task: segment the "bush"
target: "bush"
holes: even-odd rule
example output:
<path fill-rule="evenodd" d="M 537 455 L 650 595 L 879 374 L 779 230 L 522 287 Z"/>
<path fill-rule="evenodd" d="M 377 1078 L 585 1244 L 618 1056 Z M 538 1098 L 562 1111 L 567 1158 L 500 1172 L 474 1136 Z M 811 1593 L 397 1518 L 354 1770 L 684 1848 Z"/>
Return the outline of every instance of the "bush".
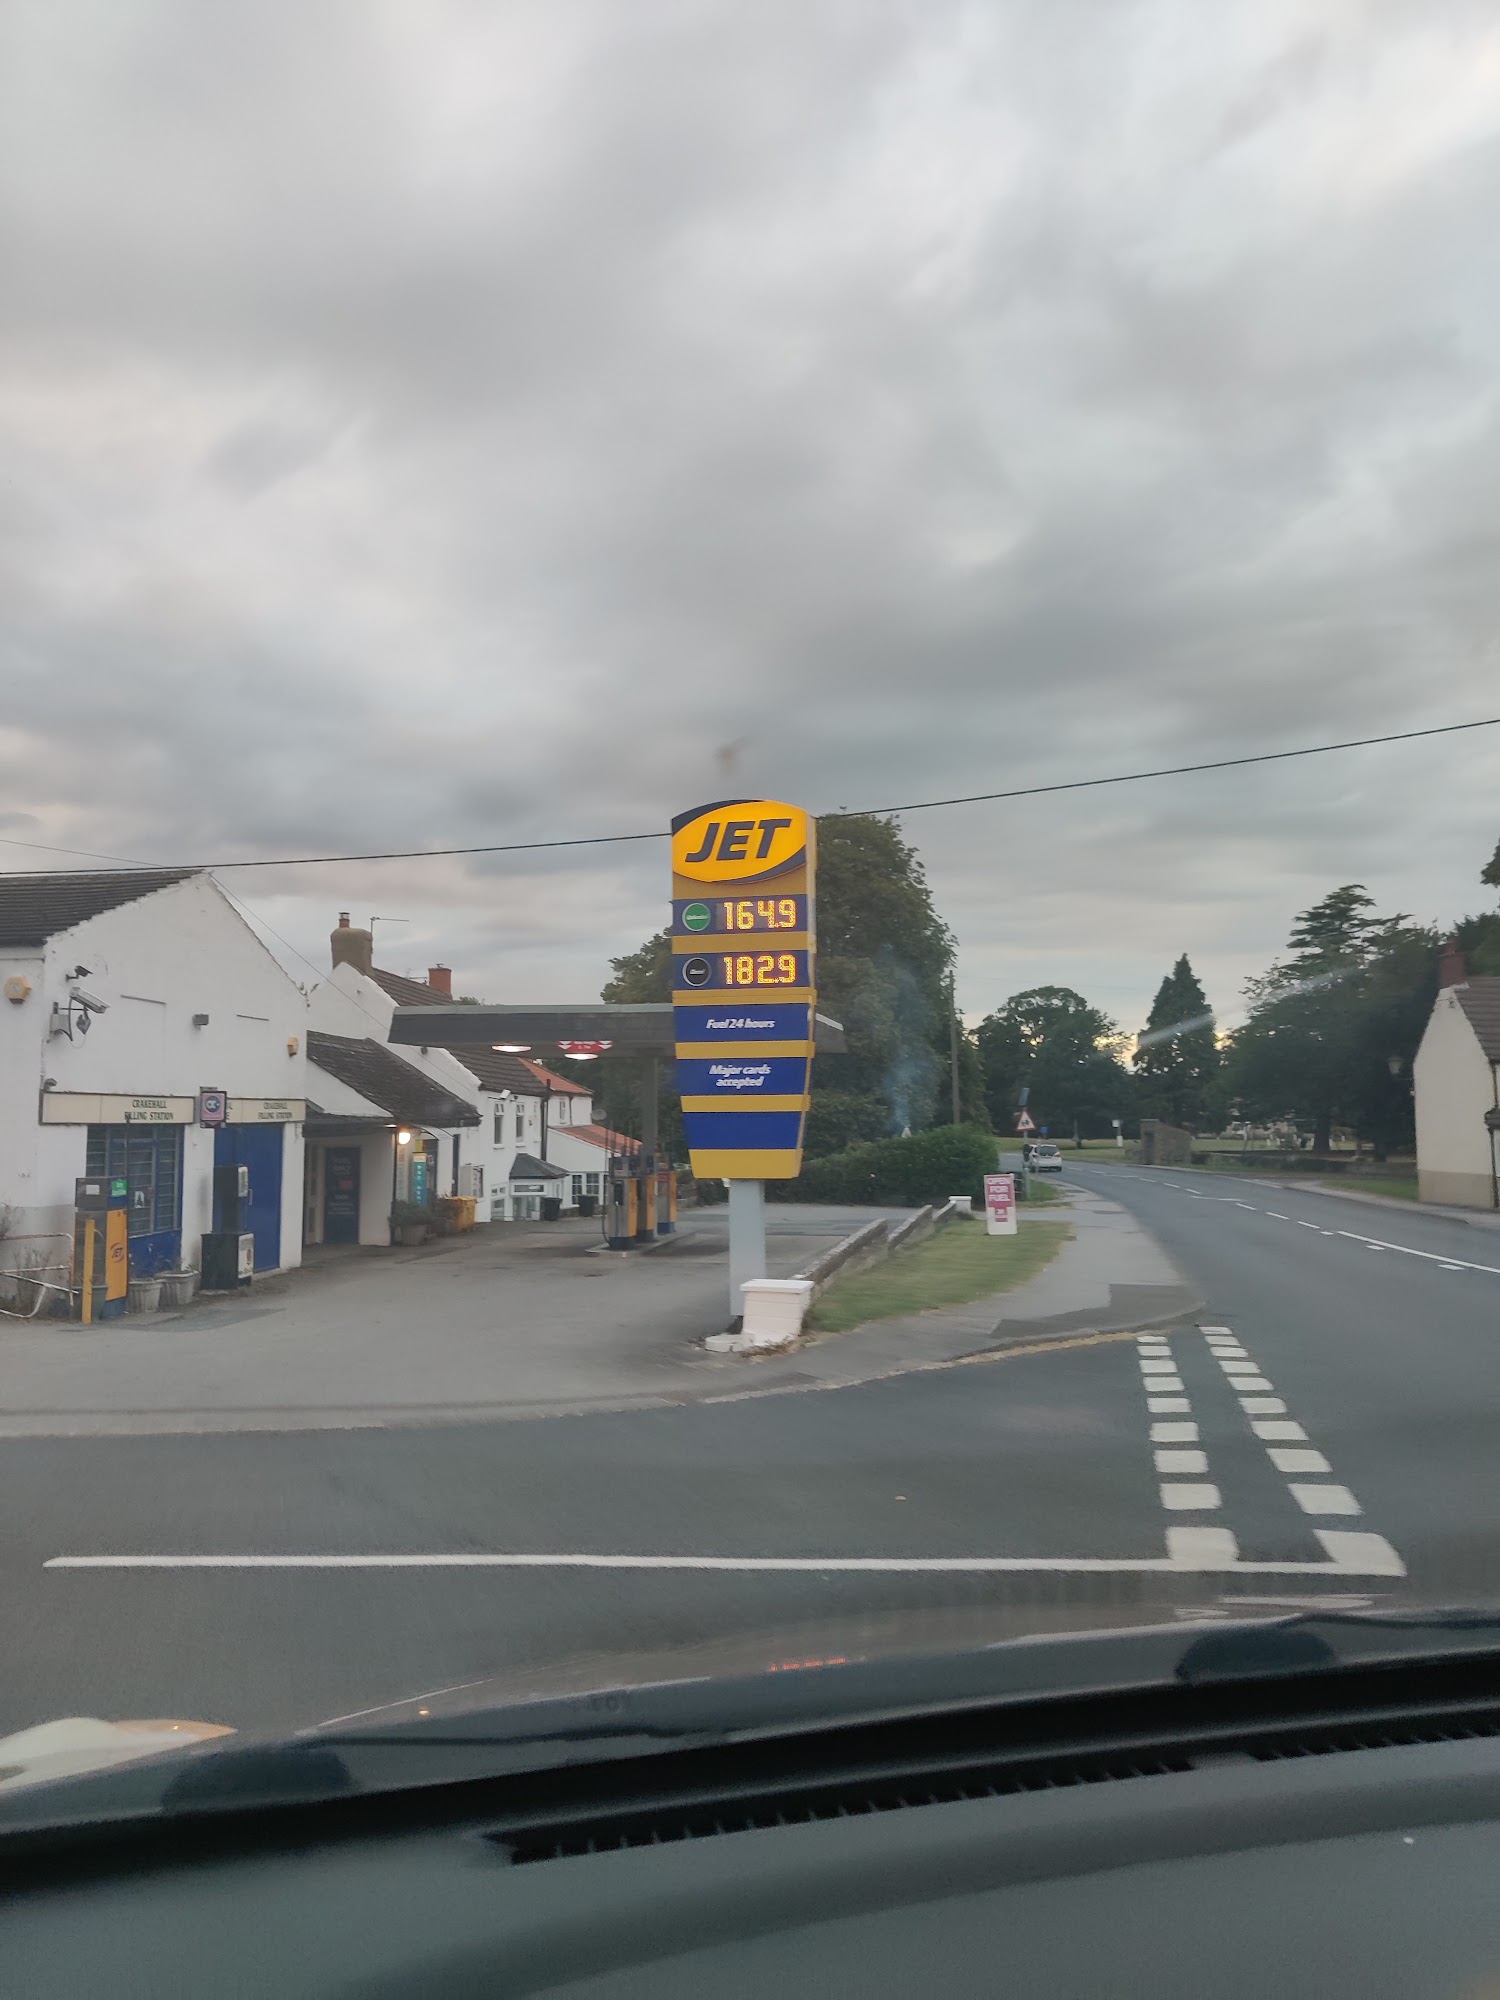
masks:
<path fill-rule="evenodd" d="M 806 1162 L 797 1181 L 767 1183 L 769 1198 L 788 1201 L 918 1206 L 966 1193 L 975 1201 L 983 1198 L 983 1175 L 997 1170 L 998 1150 L 995 1136 L 971 1126 L 944 1126 L 903 1138 L 893 1138 L 855 1147 L 825 1158 Z"/>
<path fill-rule="evenodd" d="M 405 1200 L 399 1200 L 392 1203 L 390 1218 L 392 1227 L 425 1225 L 432 1226 L 435 1221 L 434 1210 L 429 1206 Z"/>

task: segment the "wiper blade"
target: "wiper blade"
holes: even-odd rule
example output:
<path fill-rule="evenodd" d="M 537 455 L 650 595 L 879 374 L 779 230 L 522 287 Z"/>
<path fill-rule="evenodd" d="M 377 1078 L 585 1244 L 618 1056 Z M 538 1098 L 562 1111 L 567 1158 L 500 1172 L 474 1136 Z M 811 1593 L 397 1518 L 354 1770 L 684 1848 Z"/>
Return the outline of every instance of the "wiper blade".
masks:
<path fill-rule="evenodd" d="M 1176 1679 L 1187 1683 L 1283 1674 L 1321 1668 L 1330 1670 L 1380 1657 L 1408 1658 L 1432 1652 L 1431 1635 L 1473 1634 L 1487 1647 L 1500 1647 L 1500 1614 L 1471 1607 L 1446 1607 L 1434 1610 L 1412 1607 L 1353 1610 L 1337 1608 L 1301 1610 L 1276 1619 L 1230 1624 L 1202 1633 L 1187 1645 L 1176 1669 Z M 1416 1643 L 1392 1647 L 1396 1637 L 1408 1637 Z M 1358 1635 L 1367 1635 L 1371 1644 L 1357 1644 Z"/>

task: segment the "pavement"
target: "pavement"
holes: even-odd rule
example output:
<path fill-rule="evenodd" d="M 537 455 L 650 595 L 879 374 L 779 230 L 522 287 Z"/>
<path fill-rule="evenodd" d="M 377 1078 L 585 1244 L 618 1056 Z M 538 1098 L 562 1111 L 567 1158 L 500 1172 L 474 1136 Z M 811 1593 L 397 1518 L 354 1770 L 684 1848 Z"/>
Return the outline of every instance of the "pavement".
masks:
<path fill-rule="evenodd" d="M 13 1436 L 0 1444 L 0 1729 L 66 1714 L 181 1715 L 276 1734 L 472 1683 L 523 1693 L 1098 1625 L 1302 1607 L 1499 1602 L 1500 1256 L 1466 1223 L 1291 1190 L 1113 1165 L 1069 1167 L 1077 1235 L 1029 1299 L 1018 1290 L 966 1351 L 858 1382 L 768 1380 L 761 1368 L 832 1366 L 861 1336 L 840 1336 L 767 1364 L 725 1363 L 739 1385 L 713 1396 L 552 1417 L 164 1435 Z M 431 1347 L 445 1316 L 436 1261 L 391 1313 Z M 1176 1307 L 1140 1333 L 1101 1323 L 1159 1281 Z M 1058 1294 L 1065 1258 L 1096 1259 L 1092 1311 Z M 721 1267 L 706 1240 L 683 1264 L 716 1285 Z M 782 1243 L 791 1269 L 806 1244 Z"/>

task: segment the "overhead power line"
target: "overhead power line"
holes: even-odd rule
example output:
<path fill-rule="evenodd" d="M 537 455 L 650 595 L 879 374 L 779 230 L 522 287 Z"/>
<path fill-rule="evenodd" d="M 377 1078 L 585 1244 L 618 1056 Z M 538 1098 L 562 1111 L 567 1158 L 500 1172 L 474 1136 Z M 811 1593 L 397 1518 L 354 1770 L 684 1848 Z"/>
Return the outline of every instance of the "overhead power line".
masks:
<path fill-rule="evenodd" d="M 1139 771 L 889 805 L 827 812 L 817 816 L 822 821 L 906 813 L 983 802 L 999 802 L 1291 760 L 1500 726 L 1500 716 L 1277 751 Z M 261 869 L 380 861 L 470 857 L 658 841 L 670 837 L 665 829 L 637 832 L 448 847 L 175 863 L 162 861 L 122 864 L 126 872 L 175 866 L 200 868 L 220 872 L 230 869 Z M 0 837 L 0 844 L 96 859 L 115 859 L 78 850 Z M 38 870 L 40 874 L 73 872 L 62 870 Z"/>

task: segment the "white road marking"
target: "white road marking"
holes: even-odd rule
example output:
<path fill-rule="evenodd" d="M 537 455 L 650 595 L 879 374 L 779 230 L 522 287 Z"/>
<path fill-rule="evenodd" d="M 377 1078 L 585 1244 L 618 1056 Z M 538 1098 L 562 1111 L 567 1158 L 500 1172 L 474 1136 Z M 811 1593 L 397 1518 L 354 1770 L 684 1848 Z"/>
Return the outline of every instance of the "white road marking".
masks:
<path fill-rule="evenodd" d="M 1222 1504 L 1219 1488 L 1215 1484 L 1163 1481 L 1159 1488 L 1161 1503 L 1167 1509 L 1177 1511 L 1206 1511 L 1216 1509 Z"/>
<path fill-rule="evenodd" d="M 1322 1452 L 1310 1448 L 1274 1447 L 1267 1448 L 1267 1455 L 1277 1470 L 1283 1473 L 1311 1473 L 1326 1474 L 1332 1471 L 1329 1462 Z"/>
<path fill-rule="evenodd" d="M 1160 1356 L 1149 1354 L 1138 1357 L 1138 1365 L 1143 1375 L 1173 1373 L 1177 1372 L 1177 1362 L 1169 1356 Z"/>
<path fill-rule="evenodd" d="M 1333 1562 L 1372 1575 L 1406 1576 L 1406 1568 L 1397 1552 L 1383 1536 L 1369 1532 L 1314 1528 L 1313 1533 Z"/>
<path fill-rule="evenodd" d="M 1265 1442 L 1290 1442 L 1307 1443 L 1307 1435 L 1301 1424 L 1290 1420 L 1260 1419 L 1251 1421 L 1252 1432 Z"/>
<path fill-rule="evenodd" d="M 1199 1437 L 1199 1428 L 1196 1422 L 1159 1421 L 1151 1424 L 1150 1433 L 1152 1443 L 1195 1443 Z"/>
<path fill-rule="evenodd" d="M 1298 1218 L 1297 1225 L 1311 1229 L 1316 1230 L 1320 1227 L 1315 1223 Z M 1327 1234 L 1332 1232 L 1325 1231 L 1321 1233 Z"/>
<path fill-rule="evenodd" d="M 1215 1336 L 1236 1339 L 1237 1337 L 1229 1327 L 1221 1325 L 1200 1324 L 1199 1329 L 1206 1337 L 1211 1338 Z"/>
<path fill-rule="evenodd" d="M 1185 1385 L 1179 1375 L 1170 1376 L 1153 1376 L 1146 1379 L 1143 1385 L 1148 1392 L 1148 1405 L 1150 1396 L 1160 1394 L 1174 1394 L 1185 1393 Z"/>
<path fill-rule="evenodd" d="M 1231 1531 L 1220 1526 L 1168 1526 L 1165 1532 L 1169 1558 L 1174 1566 L 1197 1570 L 1234 1569 L 1240 1567 L 1237 1540 Z"/>
<path fill-rule="evenodd" d="M 1243 1396 L 1241 1400 L 1241 1406 L 1246 1415 L 1259 1416 L 1285 1415 L 1287 1408 L 1286 1402 L 1282 1399 L 1272 1396 Z"/>
<path fill-rule="evenodd" d="M 1259 1373 L 1258 1365 L 1249 1359 L 1226 1355 L 1220 1358 L 1219 1364 L 1223 1372 L 1230 1377 L 1241 1375 Z"/>
<path fill-rule="evenodd" d="M 1304 1511 L 1310 1514 L 1360 1515 L 1363 1509 L 1347 1486 L 1335 1484 L 1289 1482 L 1289 1491 Z"/>
<path fill-rule="evenodd" d="M 1188 1413 L 1192 1407 L 1186 1395 L 1163 1395 L 1148 1395 L 1147 1400 L 1147 1411 L 1154 1415 L 1162 1415 Z"/>
<path fill-rule="evenodd" d="M 1379 1239 L 1369 1239 L 1355 1232 L 1339 1230 L 1336 1234 L 1347 1239 L 1362 1243 L 1369 1247 L 1392 1250 L 1438 1264 L 1443 1267 L 1470 1270 L 1500 1276 L 1500 1267 L 1491 1266 L 1457 1259 L 1436 1253 L 1429 1253 Z"/>
<path fill-rule="evenodd" d="M 1209 1470 L 1207 1453 L 1200 1449 L 1186 1448 L 1165 1448 L 1154 1451 L 1155 1470 L 1162 1474 L 1206 1474 Z"/>
<path fill-rule="evenodd" d="M 1460 1271 L 1465 1268 L 1462 1264 L 1446 1263 L 1440 1264 L 1439 1268 L 1445 1271 Z"/>
<path fill-rule="evenodd" d="M 1232 1385 L 1238 1391 L 1272 1392 L 1274 1386 L 1267 1378 L 1257 1374 L 1235 1376 L 1232 1380 Z"/>
<path fill-rule="evenodd" d="M 1193 1556 L 1193 1549 L 1223 1549 L 1227 1542 L 1199 1543 L 1179 1539 L 1187 1535 L 1216 1534 L 1234 1542 L 1228 1531 L 1167 1528 L 1167 1557 L 1121 1558 L 1069 1557 L 821 1558 L 475 1553 L 286 1554 L 56 1555 L 42 1564 L 47 1571 L 289 1571 L 435 1569 L 585 1569 L 824 1573 L 829 1571 L 887 1573 L 961 1572 L 1150 1573 L 1185 1569 L 1234 1567 L 1245 1573 L 1288 1575 L 1327 1574 L 1404 1574 L 1404 1568 L 1391 1568 L 1394 1552 L 1382 1560 L 1377 1551 L 1354 1550 L 1346 1557 L 1330 1552 L 1329 1562 L 1209 1562 Z M 1389 1547 L 1378 1535 L 1348 1534 L 1341 1538 L 1316 1531 L 1321 1539 Z"/>
<path fill-rule="evenodd" d="M 1164 1352 L 1169 1351 L 1169 1343 L 1165 1337 L 1159 1336 L 1139 1336 L 1136 1343 L 1139 1350 L 1143 1352 Z"/>
<path fill-rule="evenodd" d="M 1289 1220 L 1287 1216 L 1279 1212 L 1273 1211 L 1265 1211 L 1266 1215 L 1273 1219 Z"/>

